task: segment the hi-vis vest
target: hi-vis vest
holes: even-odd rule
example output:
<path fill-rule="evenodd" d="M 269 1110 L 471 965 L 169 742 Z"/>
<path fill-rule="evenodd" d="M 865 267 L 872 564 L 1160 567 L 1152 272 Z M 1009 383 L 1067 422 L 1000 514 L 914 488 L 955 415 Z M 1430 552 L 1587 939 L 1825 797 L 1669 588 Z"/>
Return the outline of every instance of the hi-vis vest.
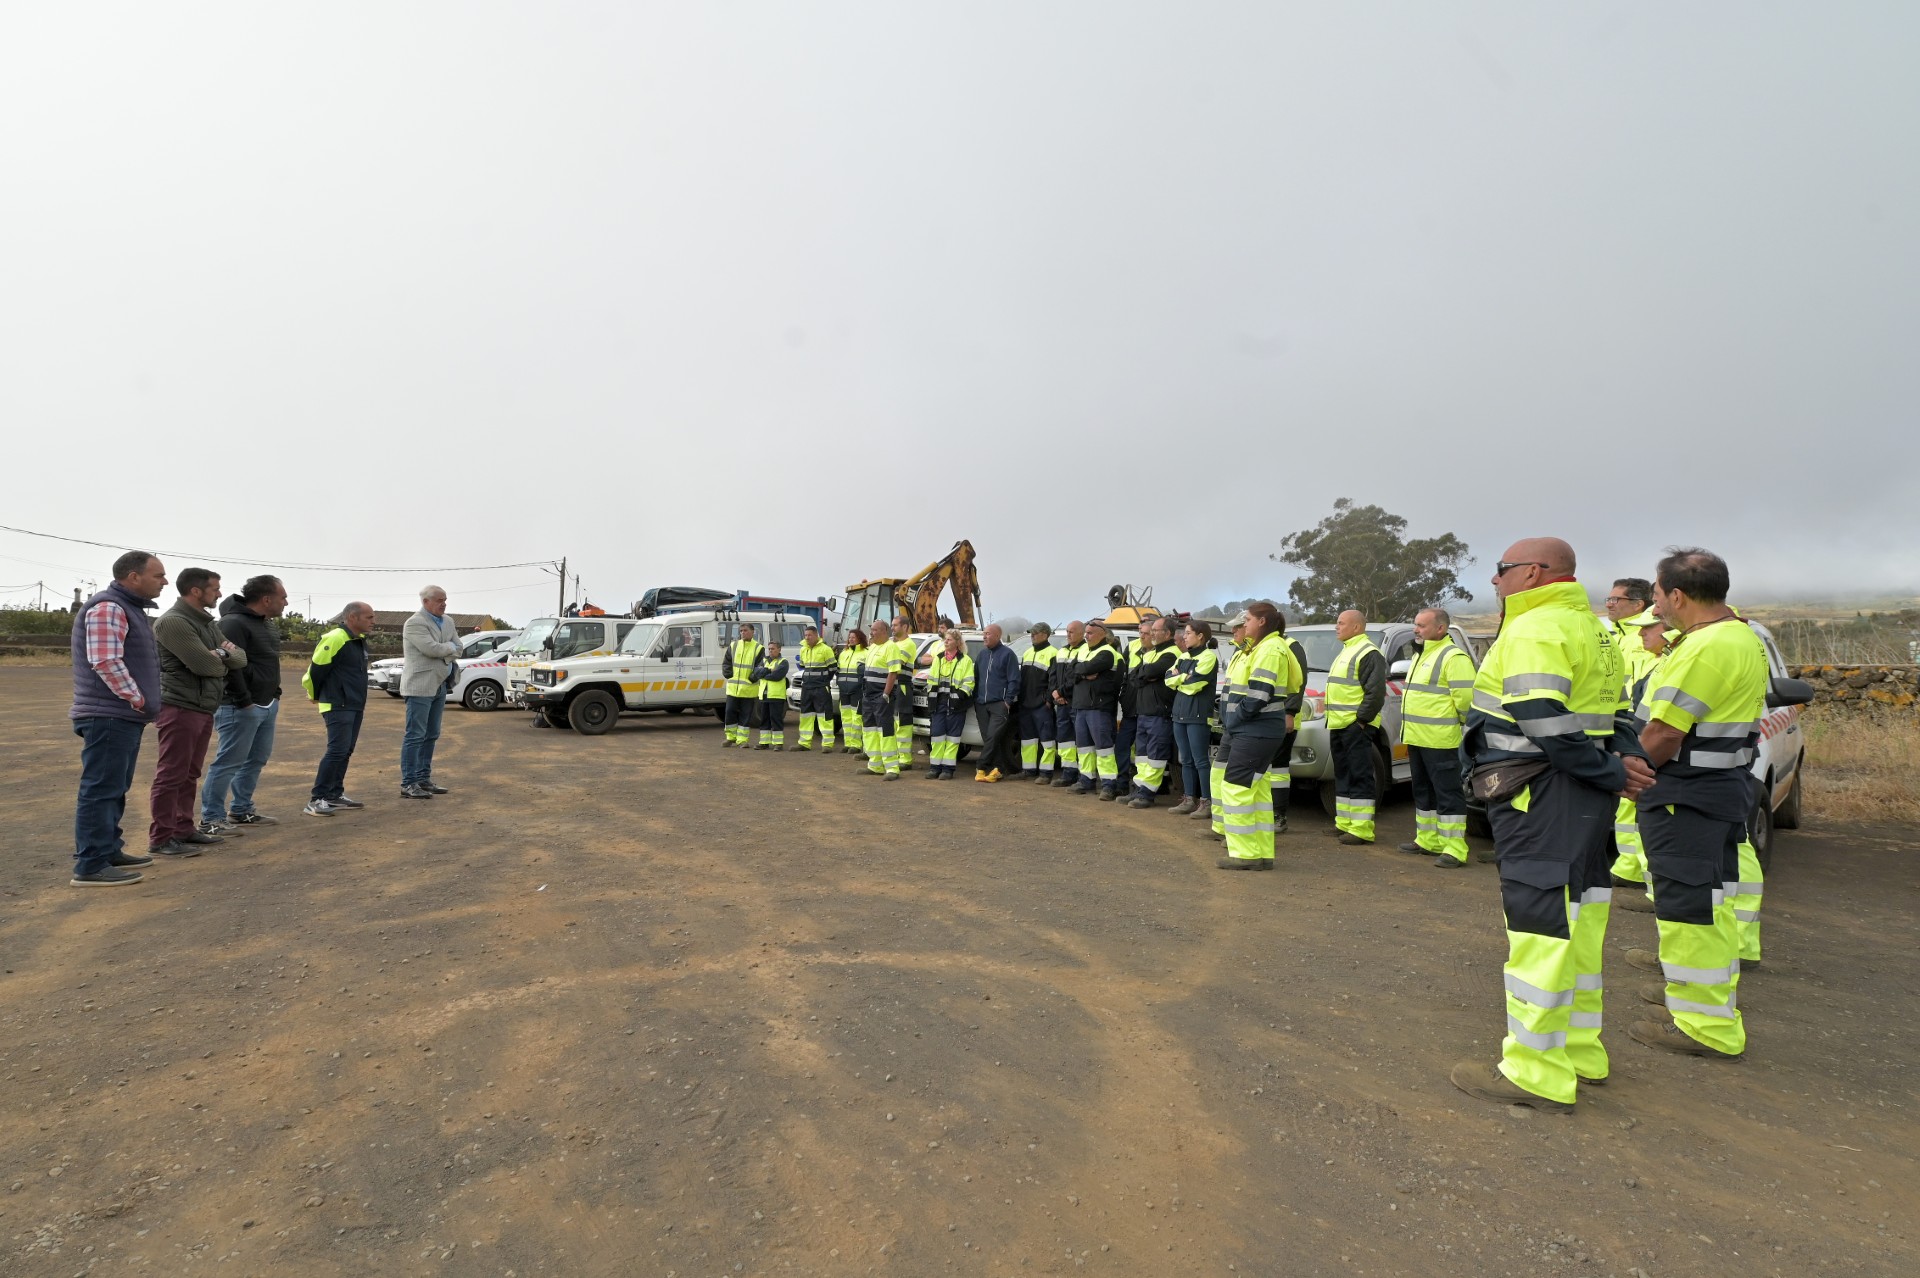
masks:
<path fill-rule="evenodd" d="M 964 650 L 956 657 L 948 657 L 943 651 L 934 658 L 930 667 L 927 690 L 930 705 L 948 702 L 958 705 L 959 698 L 973 696 L 975 689 L 975 668 L 971 657 Z"/>
<path fill-rule="evenodd" d="M 1335 658 L 1327 675 L 1324 704 L 1328 730 L 1344 728 L 1356 722 L 1358 711 L 1364 699 L 1364 689 L 1357 675 L 1358 661 L 1367 653 L 1379 654 L 1379 649 L 1363 632 L 1346 641 L 1341 652 Z M 1377 714 L 1367 726 L 1378 726 L 1380 720 Z"/>
<path fill-rule="evenodd" d="M 896 690 L 910 682 L 914 673 L 919 654 L 919 645 L 910 635 L 895 638 L 892 642 L 900 661 L 901 680 L 896 684 Z"/>
<path fill-rule="evenodd" d="M 1582 586 L 1575 582 L 1556 582 L 1506 597 L 1503 625 L 1476 677 L 1468 732 L 1479 734 L 1471 744 L 1477 763 L 1526 757 L 1539 758 L 1546 752 L 1531 738 L 1558 736 L 1577 731 L 1592 739 L 1608 741 L 1615 731 L 1615 714 L 1625 707 L 1625 666 L 1612 632 L 1590 612 Z M 1545 717 L 1513 713 L 1517 705 L 1537 699 L 1558 703 L 1565 711 Z"/>
<path fill-rule="evenodd" d="M 726 680 L 725 695 L 729 697 L 750 698 L 757 697 L 757 687 L 752 675 L 753 670 L 763 654 L 763 649 L 758 641 L 749 639 L 738 639 L 730 646 L 731 674 Z"/>
<path fill-rule="evenodd" d="M 843 705 L 856 705 L 861 692 L 862 671 L 869 648 L 856 648 L 850 645 L 838 655 L 838 683 Z"/>
<path fill-rule="evenodd" d="M 832 647 L 824 642 L 807 643 L 803 641 L 799 651 L 800 683 L 803 688 L 822 688 L 827 687 L 838 661 Z"/>
<path fill-rule="evenodd" d="M 1242 724 L 1252 717 L 1272 717 L 1283 721 L 1288 711 L 1288 699 L 1301 688 L 1305 678 L 1284 635 L 1273 633 L 1265 636 L 1245 654 L 1244 665 L 1238 655 L 1230 667 L 1225 699 L 1225 707 L 1239 707 L 1238 717 Z"/>
<path fill-rule="evenodd" d="M 1768 684 L 1768 664 L 1763 643 L 1748 625 L 1735 617 L 1703 626 L 1687 635 L 1660 664 L 1656 678 L 1649 679 L 1638 717 L 1657 720 L 1686 733 L 1675 757 L 1660 769 L 1661 785 L 1691 776 L 1710 780 L 1749 767 L 1755 757 Z"/>
<path fill-rule="evenodd" d="M 1406 679 L 1402 704 L 1403 741 L 1409 747 L 1453 749 L 1461 743 L 1463 724 L 1471 706 L 1475 672 L 1468 655 L 1448 638 L 1424 644 Z"/>
<path fill-rule="evenodd" d="M 885 643 L 870 643 L 863 655 L 863 694 L 871 696 L 883 696 L 889 674 L 902 675 L 902 666 L 900 652 L 896 643 L 890 640 Z"/>
<path fill-rule="evenodd" d="M 774 700 L 785 701 L 787 694 L 787 679 L 784 672 L 777 678 L 764 678 L 758 681 L 758 694 L 761 700 Z M 760 664 L 762 670 L 770 671 L 777 667 L 790 668 L 790 663 L 784 657 L 778 658 L 765 657 Z"/>
<path fill-rule="evenodd" d="M 1225 695 L 1216 704 L 1216 721 L 1220 723 L 1222 732 L 1227 732 L 1224 721 L 1224 708 L 1228 701 L 1233 698 L 1235 689 L 1245 690 L 1253 664 L 1253 647 L 1241 644 L 1236 646 L 1233 656 L 1229 660 L 1226 676 Z"/>
<path fill-rule="evenodd" d="M 1053 680 L 1053 666 L 1059 651 L 1048 642 L 1031 647 L 1021 655 L 1021 695 L 1023 703 L 1037 697 L 1040 705 L 1047 705 L 1047 695 L 1051 688 Z"/>
<path fill-rule="evenodd" d="M 1627 684 L 1630 689 L 1646 676 L 1659 659 L 1656 655 L 1647 651 L 1642 641 L 1643 627 L 1664 625 L 1649 609 L 1620 623 L 1616 628 L 1620 638 L 1623 659 L 1627 670 Z"/>

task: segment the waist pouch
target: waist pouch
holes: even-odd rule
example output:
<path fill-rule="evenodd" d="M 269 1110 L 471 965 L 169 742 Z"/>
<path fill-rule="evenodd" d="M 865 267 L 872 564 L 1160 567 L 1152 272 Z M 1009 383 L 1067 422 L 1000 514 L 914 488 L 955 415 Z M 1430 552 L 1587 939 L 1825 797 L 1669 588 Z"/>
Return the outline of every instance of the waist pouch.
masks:
<path fill-rule="evenodd" d="M 1485 803 L 1501 802 L 1514 797 L 1550 768 L 1551 764 L 1544 760 L 1519 760 L 1490 765 L 1474 770 L 1469 779 L 1469 789 L 1473 797 Z"/>

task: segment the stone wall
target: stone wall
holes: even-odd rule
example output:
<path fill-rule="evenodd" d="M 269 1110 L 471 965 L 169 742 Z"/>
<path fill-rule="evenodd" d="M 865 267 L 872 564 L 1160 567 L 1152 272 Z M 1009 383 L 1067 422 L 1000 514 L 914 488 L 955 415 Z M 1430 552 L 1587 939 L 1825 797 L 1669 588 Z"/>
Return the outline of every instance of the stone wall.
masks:
<path fill-rule="evenodd" d="M 1920 665 L 1862 665 L 1822 664 L 1789 666 L 1789 674 L 1809 682 L 1815 690 L 1815 704 L 1881 706 L 1920 712 Z"/>

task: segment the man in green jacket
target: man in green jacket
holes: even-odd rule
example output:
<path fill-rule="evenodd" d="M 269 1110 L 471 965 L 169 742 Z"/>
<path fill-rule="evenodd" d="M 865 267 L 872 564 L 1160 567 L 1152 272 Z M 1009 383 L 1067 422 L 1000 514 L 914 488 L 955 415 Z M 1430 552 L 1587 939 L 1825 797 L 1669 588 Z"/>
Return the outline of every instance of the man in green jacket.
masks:
<path fill-rule="evenodd" d="M 197 856 L 201 846 L 220 842 L 220 837 L 199 830 L 195 823 L 195 797 L 213 727 L 213 715 L 221 703 L 228 673 L 246 666 L 246 654 L 221 634 L 208 610 L 219 601 L 221 582 L 219 576 L 201 567 L 182 569 L 175 582 L 180 599 L 152 625 L 161 665 L 161 709 L 156 724 L 160 752 L 150 793 L 150 855 L 176 857 Z"/>

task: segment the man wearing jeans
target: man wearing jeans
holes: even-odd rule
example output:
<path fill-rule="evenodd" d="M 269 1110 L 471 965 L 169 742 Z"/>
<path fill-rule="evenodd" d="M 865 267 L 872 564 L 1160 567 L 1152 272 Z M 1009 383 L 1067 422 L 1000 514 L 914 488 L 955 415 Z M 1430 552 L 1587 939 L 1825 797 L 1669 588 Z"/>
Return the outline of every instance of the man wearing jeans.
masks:
<path fill-rule="evenodd" d="M 407 620 L 403 629 L 404 663 L 400 690 L 406 702 L 406 722 L 401 755 L 401 794 L 402 798 L 426 799 L 449 792 L 433 780 L 434 749 L 441 732 L 448 682 L 461 648 L 456 626 L 445 617 L 448 602 L 445 590 L 429 584 L 420 591 L 422 609 Z"/>
<path fill-rule="evenodd" d="M 345 778 L 361 727 L 367 695 L 367 661 L 365 639 L 375 620 L 371 605 L 357 601 L 348 605 L 341 617 L 341 625 L 321 635 L 302 683 L 308 699 L 317 705 L 326 728 L 326 747 L 314 780 L 310 801 L 302 811 L 311 816 L 330 817 L 340 810 L 364 808 L 364 803 L 344 795 Z"/>
<path fill-rule="evenodd" d="M 162 709 L 156 722 L 159 756 L 150 791 L 151 821 L 149 855 L 177 857 L 198 855 L 200 846 L 219 842 L 219 837 L 196 828 L 195 799 L 208 745 L 230 673 L 244 668 L 247 656 L 220 632 L 208 610 L 220 597 L 220 577 L 203 567 L 181 570 L 176 581 L 179 600 L 152 624 L 162 670 Z"/>
<path fill-rule="evenodd" d="M 89 598 L 77 611 L 71 639 L 74 693 L 70 717 L 83 745 L 75 824 L 75 863 L 71 881 L 74 886 L 113 886 L 137 883 L 144 877 L 133 868 L 152 864 L 152 857 L 124 853 L 121 824 L 145 726 L 160 713 L 161 671 L 151 621 L 146 614 L 168 583 L 163 563 L 154 555 L 131 550 L 114 561 L 112 585 Z"/>
<path fill-rule="evenodd" d="M 225 699 L 213 716 L 219 744 L 201 795 L 201 831 L 212 834 L 227 834 L 246 827 L 278 824 L 275 818 L 256 811 L 253 798 L 262 770 L 272 754 L 281 692 L 280 633 L 274 620 L 284 613 L 288 597 L 283 582 L 269 574 L 250 578 L 237 594 L 229 596 L 220 606 L 219 632 L 246 655 L 246 667 L 228 675 Z"/>

